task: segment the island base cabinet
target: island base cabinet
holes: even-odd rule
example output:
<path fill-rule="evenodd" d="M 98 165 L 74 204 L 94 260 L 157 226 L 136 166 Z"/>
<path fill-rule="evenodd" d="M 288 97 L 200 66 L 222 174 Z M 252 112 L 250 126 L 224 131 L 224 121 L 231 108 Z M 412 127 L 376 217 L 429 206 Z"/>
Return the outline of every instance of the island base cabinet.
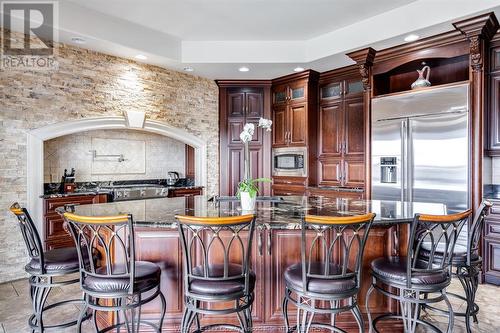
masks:
<path fill-rule="evenodd" d="M 284 273 L 288 266 L 301 262 L 301 229 L 274 229 L 256 228 L 252 248 L 252 268 L 256 275 L 255 298 L 252 311 L 254 330 L 266 332 L 284 331 L 284 320 L 282 314 L 282 303 L 285 291 Z M 163 330 L 170 332 L 179 332 L 183 309 L 183 259 L 180 238 L 177 230 L 169 228 L 135 227 L 136 238 L 136 260 L 142 260 L 156 263 L 161 267 L 162 273 L 161 287 L 167 302 L 167 308 Z M 358 302 L 364 315 L 366 328 L 368 328 L 365 306 L 366 294 L 371 284 L 370 267 L 371 261 L 379 257 L 394 255 L 403 255 L 407 245 L 407 225 L 387 227 L 377 226 L 372 228 L 364 251 L 362 274 L 362 285 L 358 298 Z M 369 305 L 372 315 L 399 312 L 398 304 L 374 291 Z M 161 306 L 159 299 L 142 306 L 142 317 L 153 322 L 159 319 Z M 358 327 L 350 311 L 337 316 L 337 326 L 349 332 L 358 332 Z M 221 323 L 238 324 L 236 314 L 224 316 L 201 316 L 202 325 Z M 382 332 L 387 331 L 396 332 L 403 331 L 398 322 L 390 321 L 380 322 L 378 326 Z M 289 303 L 289 319 L 291 327 L 296 323 L 296 307 Z M 242 261 L 239 249 L 230 252 L 230 260 L 236 262 Z M 215 250 L 210 255 L 214 263 L 223 259 L 223 252 Z M 103 313 L 99 315 L 101 324 L 114 320 L 112 315 Z M 328 323 L 330 319 L 325 315 L 321 316 L 317 315 L 315 321 Z M 323 254 L 318 250 L 312 256 L 317 260 L 321 260 Z M 196 249 L 196 260 L 201 262 L 202 250 Z M 219 303 L 213 307 L 221 308 Z M 316 235 L 310 233 L 311 239 Z"/>
<path fill-rule="evenodd" d="M 168 229 L 136 228 L 135 230 L 136 238 L 136 260 L 153 262 L 159 265 L 161 269 L 161 289 L 166 299 L 167 304 L 166 309 L 165 321 L 168 327 L 174 323 L 180 323 L 183 311 L 183 299 L 182 252 L 179 234 L 177 230 Z M 143 306 L 142 311 L 144 318 L 150 317 L 157 318 L 161 307 L 160 299 L 157 299 Z"/>

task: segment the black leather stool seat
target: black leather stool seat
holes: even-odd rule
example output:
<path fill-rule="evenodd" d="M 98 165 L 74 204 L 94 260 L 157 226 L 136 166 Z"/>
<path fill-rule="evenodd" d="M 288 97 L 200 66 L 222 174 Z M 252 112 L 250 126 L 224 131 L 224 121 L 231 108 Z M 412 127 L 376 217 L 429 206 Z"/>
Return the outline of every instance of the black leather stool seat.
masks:
<path fill-rule="evenodd" d="M 407 257 L 390 257 L 388 258 L 378 258 L 371 262 L 371 267 L 374 274 L 391 281 L 395 283 L 406 284 L 407 278 Z M 443 283 L 448 279 L 448 274 L 445 270 L 440 272 L 431 272 L 413 273 L 411 283 L 419 285 L 431 285 Z"/>
<path fill-rule="evenodd" d="M 79 270 L 79 261 L 78 254 L 76 248 L 72 247 L 70 248 L 63 248 L 55 249 L 44 252 L 45 269 L 49 274 L 58 272 L 63 273 L 67 273 Z M 25 267 L 27 272 L 35 274 L 41 270 L 40 262 L 37 258 L 33 258 Z"/>
<path fill-rule="evenodd" d="M 245 283 L 244 277 L 241 278 L 222 281 L 214 281 L 192 278 L 190 286 L 190 290 L 192 293 L 204 295 L 227 295 L 244 291 Z M 224 273 L 224 264 L 213 264 L 208 266 L 208 276 L 212 278 L 223 277 Z M 228 276 L 237 276 L 242 274 L 242 266 L 237 264 L 228 264 Z M 253 292 L 256 278 L 254 272 L 250 270 L 249 289 L 249 293 Z M 204 275 L 203 270 L 203 266 L 195 266 L 192 271 L 193 275 L 202 277 Z"/>
<path fill-rule="evenodd" d="M 130 277 L 122 277 L 106 276 L 86 276 L 83 282 L 82 288 L 86 291 L 96 293 L 100 292 L 105 293 L 127 292 L 130 284 Z M 157 286 L 160 282 L 160 277 L 161 271 L 159 266 L 155 263 L 143 261 L 135 261 L 135 279 L 134 292 L 145 292 Z M 113 274 L 124 274 L 126 271 L 125 265 L 118 264 L 113 266 Z M 106 265 L 95 270 L 97 274 L 106 274 Z"/>
<path fill-rule="evenodd" d="M 460 244 L 456 244 L 453 253 L 452 264 L 456 265 L 461 264 L 466 264 L 467 260 L 467 247 Z M 428 260 L 430 256 L 431 251 L 430 250 L 430 246 L 428 246 L 424 243 L 420 252 L 421 258 Z M 443 257 L 443 247 L 438 246 L 434 253 L 434 262 L 440 262 Z M 477 253 L 472 253 L 471 257 L 471 261 L 473 262 L 481 259 Z"/>
<path fill-rule="evenodd" d="M 343 293 L 350 290 L 354 290 L 357 286 L 355 277 L 348 277 L 350 278 L 335 279 L 308 278 L 308 291 L 316 293 L 331 294 Z M 288 267 L 284 273 L 285 281 L 290 288 L 301 291 L 303 289 L 302 272 L 302 266 L 301 262 Z M 315 274 L 320 275 L 324 273 L 325 265 L 319 262 L 317 263 L 311 263 L 310 274 Z M 336 274 L 340 274 L 342 269 L 341 267 L 335 264 L 330 264 L 329 273 L 331 275 Z"/>

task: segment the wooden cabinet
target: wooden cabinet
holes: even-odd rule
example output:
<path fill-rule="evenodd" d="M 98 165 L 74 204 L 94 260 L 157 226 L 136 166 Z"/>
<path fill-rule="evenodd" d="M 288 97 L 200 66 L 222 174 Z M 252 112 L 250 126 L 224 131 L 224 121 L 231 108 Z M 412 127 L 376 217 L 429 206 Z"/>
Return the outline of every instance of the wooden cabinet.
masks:
<path fill-rule="evenodd" d="M 235 195 L 238 183 L 243 179 L 244 159 L 243 145 L 239 136 L 246 122 L 255 124 L 255 133 L 250 144 L 251 174 L 252 178 L 271 177 L 271 136 L 280 133 L 280 125 L 285 132 L 285 117 L 283 113 L 283 123 L 273 123 L 273 132 L 267 132 L 257 127 L 260 117 L 271 119 L 271 81 L 217 81 L 219 88 L 220 164 L 220 195 Z M 260 184 L 260 190 L 263 195 L 270 195 L 270 184 Z"/>
<path fill-rule="evenodd" d="M 500 156 L 500 40 L 497 47 L 492 47 L 490 55 L 491 59 L 489 80 L 488 85 L 488 98 L 485 119 L 485 130 L 486 134 L 485 143 L 485 154 L 489 156 Z"/>
<path fill-rule="evenodd" d="M 107 202 L 107 195 L 103 194 L 98 195 L 73 195 L 64 197 L 50 198 L 44 199 L 44 241 L 46 250 L 67 247 L 73 247 L 74 243 L 71 236 L 63 227 L 64 219 L 54 210 L 57 208 L 69 204 L 80 204 L 103 203 Z"/>
<path fill-rule="evenodd" d="M 485 282 L 497 285 L 500 285 L 500 200 L 491 200 L 493 204 L 490 214 L 486 217 L 485 222 L 483 236 L 483 272 Z"/>
<path fill-rule="evenodd" d="M 364 107 L 362 94 L 363 90 L 361 79 L 354 69 L 339 72 L 333 71 L 326 74 L 319 80 L 320 102 L 318 116 L 319 129 L 318 138 L 318 185 L 352 187 L 363 187 L 365 182 L 364 154 L 365 140 Z"/>
<path fill-rule="evenodd" d="M 300 73 L 290 75 L 274 80 L 272 89 L 273 93 L 273 147 L 300 146 L 304 146 L 315 145 L 316 139 L 314 136 L 316 120 L 315 114 L 315 110 L 317 106 L 317 83 L 318 73 L 311 71 L 305 71 Z"/>
<path fill-rule="evenodd" d="M 183 188 L 173 189 L 169 190 L 168 197 L 187 197 L 191 196 L 202 195 L 203 193 L 203 187 L 195 187 L 191 188 Z"/>
<path fill-rule="evenodd" d="M 364 199 L 364 192 L 360 191 L 340 191 L 331 189 L 314 187 L 310 187 L 309 189 L 308 187 L 308 194 L 312 196 L 321 196 L 326 197 L 330 199 L 346 198 L 353 199 Z"/>
<path fill-rule="evenodd" d="M 279 196 L 298 195 L 305 195 L 306 193 L 307 177 L 281 177 L 275 176 L 277 177 L 273 177 L 273 186 L 272 184 L 273 195 Z"/>

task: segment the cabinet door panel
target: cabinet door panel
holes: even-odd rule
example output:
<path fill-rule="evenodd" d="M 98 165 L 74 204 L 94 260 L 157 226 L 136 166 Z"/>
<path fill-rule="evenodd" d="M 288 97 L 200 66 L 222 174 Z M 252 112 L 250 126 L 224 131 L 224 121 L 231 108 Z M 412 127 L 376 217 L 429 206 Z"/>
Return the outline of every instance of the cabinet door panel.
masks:
<path fill-rule="evenodd" d="M 290 132 L 289 136 L 291 145 L 305 145 L 307 141 L 306 139 L 307 127 L 307 116 L 306 118 L 307 106 L 304 104 L 300 104 L 298 105 L 291 105 L 289 108 L 290 128 Z"/>
<path fill-rule="evenodd" d="M 264 101 L 263 92 L 247 92 L 246 95 L 246 116 L 249 117 L 259 118 L 264 116 Z"/>
<path fill-rule="evenodd" d="M 344 177 L 343 182 L 344 186 L 353 187 L 359 187 L 364 185 L 365 169 L 365 164 L 363 160 L 344 160 Z"/>
<path fill-rule="evenodd" d="M 307 81 L 303 80 L 298 81 L 290 83 L 289 86 L 289 95 L 290 93 L 289 99 L 291 103 L 301 103 L 306 101 L 307 97 Z"/>
<path fill-rule="evenodd" d="M 496 71 L 500 70 L 500 47 L 499 47 L 492 49 L 492 64 L 491 69 L 492 71 Z"/>
<path fill-rule="evenodd" d="M 271 237 L 267 237 L 266 245 L 265 266 L 267 268 L 265 285 L 266 289 L 266 307 L 265 320 L 267 324 L 273 322 L 282 323 L 283 320 L 281 308 L 285 289 L 284 280 L 284 272 L 288 266 L 301 262 L 301 230 L 270 230 Z M 293 322 L 296 309 L 293 305 L 289 305 L 289 317 L 291 322 Z M 319 259 L 319 250 L 318 253 L 314 259 Z M 270 240 L 271 244 L 268 243 Z"/>
<path fill-rule="evenodd" d="M 320 156 L 324 155 L 333 156 L 340 156 L 341 152 L 340 148 L 342 139 L 343 121 L 341 103 L 336 103 L 323 106 L 320 107 L 319 111 L 320 133 Z"/>
<path fill-rule="evenodd" d="M 288 98 L 288 89 L 287 85 L 282 84 L 284 85 L 280 85 L 273 87 L 273 104 L 276 105 L 285 104 Z"/>
<path fill-rule="evenodd" d="M 182 316 L 183 306 L 182 254 L 179 233 L 175 230 L 144 228 L 135 228 L 136 250 L 136 260 L 153 262 L 159 265 L 161 269 L 161 288 L 165 297 L 167 302 L 166 309 L 165 321 L 169 326 L 173 326 L 174 322 L 179 322 Z M 160 310 L 160 301 L 156 299 L 142 306 L 141 315 L 145 318 L 158 318 Z"/>
<path fill-rule="evenodd" d="M 228 138 L 227 140 L 228 144 L 240 144 L 241 142 L 240 138 L 239 136 L 243 129 L 244 123 L 244 119 L 242 118 L 236 118 L 232 119 L 228 119 L 228 128 L 227 132 L 228 134 Z"/>
<path fill-rule="evenodd" d="M 287 142 L 286 141 L 287 128 L 286 119 L 286 107 L 278 107 L 273 110 L 273 132 L 272 130 L 273 138 L 273 146 L 286 146 Z"/>
<path fill-rule="evenodd" d="M 484 247 L 485 257 L 484 266 L 485 282 L 493 284 L 500 285 L 500 239 L 494 239 L 486 238 L 484 241 Z"/>
<path fill-rule="evenodd" d="M 237 186 L 241 180 L 243 176 L 243 160 L 244 158 L 243 147 L 238 147 L 236 148 L 229 148 L 229 156 L 228 185 L 227 192 L 229 196 L 236 195 Z"/>
<path fill-rule="evenodd" d="M 242 91 L 229 91 L 228 93 L 227 100 L 228 116 L 231 117 L 239 116 L 243 117 L 245 114 L 244 110 L 245 102 L 245 93 Z"/>
<path fill-rule="evenodd" d="M 349 79 L 345 81 L 345 89 L 344 87 L 346 97 L 349 98 L 360 96 L 363 94 L 363 85 L 361 79 Z"/>
<path fill-rule="evenodd" d="M 488 127 L 489 135 L 488 154 L 496 156 L 500 156 L 500 90 L 500 75 L 496 75 L 491 77 L 490 82 L 490 103 L 489 120 L 487 125 Z"/>
<path fill-rule="evenodd" d="M 319 184 L 322 185 L 339 186 L 341 185 L 342 163 L 342 159 L 329 159 L 325 160 L 318 160 L 319 172 Z"/>
<path fill-rule="evenodd" d="M 339 82 L 334 82 L 326 84 L 320 87 L 320 98 L 322 102 L 325 101 L 339 100 L 342 96 L 342 81 L 337 81 Z"/>
<path fill-rule="evenodd" d="M 364 154 L 365 137 L 364 132 L 364 124 L 363 101 L 360 97 L 359 99 L 347 100 L 344 103 L 345 125 L 345 133 L 344 137 L 345 143 L 345 155 L 349 157 L 352 156 L 363 156 Z"/>

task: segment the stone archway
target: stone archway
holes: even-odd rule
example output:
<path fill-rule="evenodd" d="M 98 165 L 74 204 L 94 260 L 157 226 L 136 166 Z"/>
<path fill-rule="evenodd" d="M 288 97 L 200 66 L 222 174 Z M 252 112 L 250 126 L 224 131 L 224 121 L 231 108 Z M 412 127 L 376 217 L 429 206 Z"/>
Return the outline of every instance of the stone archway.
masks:
<path fill-rule="evenodd" d="M 39 231 L 43 231 L 42 225 L 43 213 L 43 200 L 39 197 L 43 195 L 44 149 L 43 141 L 70 134 L 92 130 L 107 129 L 129 129 L 150 132 L 169 137 L 189 145 L 195 149 L 195 181 L 196 185 L 207 186 L 207 145 L 205 141 L 184 130 L 170 126 L 162 122 L 150 120 L 145 120 L 144 128 L 128 128 L 125 116 L 114 116 L 111 117 L 86 118 L 61 122 L 49 125 L 36 129 L 32 130 L 27 133 L 27 206 L 33 216 L 37 220 Z"/>

